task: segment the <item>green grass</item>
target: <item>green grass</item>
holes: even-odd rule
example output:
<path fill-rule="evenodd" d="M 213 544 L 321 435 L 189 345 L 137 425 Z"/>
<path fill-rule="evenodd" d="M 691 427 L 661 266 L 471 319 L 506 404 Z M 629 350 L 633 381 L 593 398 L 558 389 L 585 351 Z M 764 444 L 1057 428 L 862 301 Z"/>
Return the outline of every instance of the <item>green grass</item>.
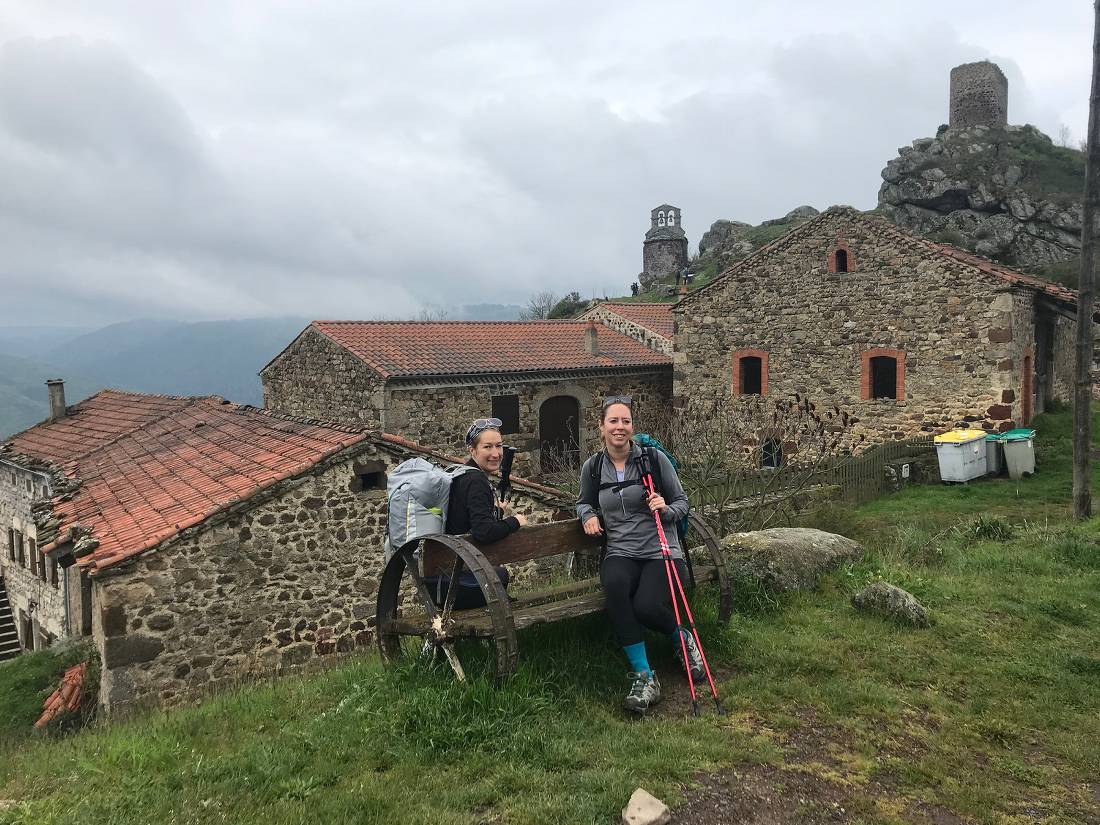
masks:
<path fill-rule="evenodd" d="M 210 699 L 200 707 L 157 714 L 59 739 L 10 743 L 0 755 L 0 798 L 21 802 L 0 814 L 0 823 L 298 821 L 567 823 L 611 822 L 637 784 L 675 803 L 698 771 L 765 762 L 845 782 L 861 800 L 860 822 L 899 822 L 906 804 L 938 805 L 981 824 L 1028 820 L 1027 809 L 1038 809 L 1047 823 L 1082 822 L 1092 811 L 1100 754 L 1100 524 L 1069 524 L 1069 415 L 1064 413 L 1038 419 L 1040 471 L 1031 479 L 911 488 L 853 511 L 821 509 L 820 519 L 865 543 L 867 556 L 828 577 L 820 591 L 783 598 L 745 598 L 729 629 L 718 628 L 709 596 L 697 601 L 708 657 L 722 670 L 721 691 L 731 716 L 692 719 L 682 706 L 639 723 L 618 712 L 625 667 L 601 616 L 522 632 L 520 672 L 500 689 L 479 678 L 462 687 L 441 671 L 385 670 L 369 656 L 323 674 L 257 685 Z M 856 613 L 848 602 L 856 588 L 881 577 L 908 589 L 930 607 L 935 623 L 929 630 L 910 630 Z M 672 672 L 668 644 L 656 639 L 653 659 L 661 674 Z M 804 752 L 794 747 L 811 727 L 828 739 Z M 665 681 L 682 695 L 685 686 L 669 675 Z"/>
<path fill-rule="evenodd" d="M 83 644 L 66 643 L 40 651 L 20 656 L 0 664 L 0 725 L 0 743 L 24 738 L 30 734 L 33 724 L 42 713 L 44 700 L 57 688 L 65 669 L 89 657 L 89 649 Z"/>

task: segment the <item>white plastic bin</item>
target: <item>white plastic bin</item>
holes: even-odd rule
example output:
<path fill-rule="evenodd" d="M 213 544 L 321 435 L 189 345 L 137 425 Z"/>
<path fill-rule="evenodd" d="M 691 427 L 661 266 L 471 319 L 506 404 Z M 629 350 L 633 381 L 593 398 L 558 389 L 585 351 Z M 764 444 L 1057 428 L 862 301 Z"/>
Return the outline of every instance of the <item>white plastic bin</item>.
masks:
<path fill-rule="evenodd" d="M 1035 473 L 1034 439 L 1035 431 L 1030 429 L 1016 429 L 1005 433 L 1003 437 L 1005 460 L 1010 478 L 1016 480 Z"/>
<path fill-rule="evenodd" d="M 986 475 L 986 444 L 985 440 L 987 433 L 983 430 L 953 430 L 934 437 L 938 459 L 941 481 L 965 482 Z"/>

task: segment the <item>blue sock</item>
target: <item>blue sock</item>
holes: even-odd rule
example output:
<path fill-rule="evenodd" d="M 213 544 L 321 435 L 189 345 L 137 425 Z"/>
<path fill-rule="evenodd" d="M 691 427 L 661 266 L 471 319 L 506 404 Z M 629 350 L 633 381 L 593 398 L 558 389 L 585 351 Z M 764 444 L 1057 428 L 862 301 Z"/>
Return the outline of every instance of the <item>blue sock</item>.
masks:
<path fill-rule="evenodd" d="M 632 670 L 638 673 L 652 673 L 647 657 L 645 643 L 640 642 L 635 644 L 627 646 L 623 648 L 628 658 Z"/>

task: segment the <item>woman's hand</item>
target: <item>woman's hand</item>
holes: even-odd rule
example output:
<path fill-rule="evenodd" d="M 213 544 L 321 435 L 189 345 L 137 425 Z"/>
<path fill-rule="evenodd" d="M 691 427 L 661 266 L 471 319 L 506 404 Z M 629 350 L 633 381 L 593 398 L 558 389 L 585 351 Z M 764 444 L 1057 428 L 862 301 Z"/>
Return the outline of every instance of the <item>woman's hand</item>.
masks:
<path fill-rule="evenodd" d="M 649 505 L 651 512 L 657 513 L 665 509 L 667 505 L 664 498 L 660 495 L 655 493 L 650 493 L 647 498 L 647 504 Z"/>
<path fill-rule="evenodd" d="M 520 527 L 526 526 L 528 522 L 526 515 L 516 513 L 512 516 L 516 519 Z"/>
<path fill-rule="evenodd" d="M 599 518 L 596 516 L 592 516 L 582 523 L 585 534 L 592 536 L 599 536 L 603 534 L 603 531 L 600 525 Z"/>
<path fill-rule="evenodd" d="M 501 512 L 501 517 L 504 518 L 514 515 L 514 509 L 512 505 L 501 500 L 497 500 L 496 505 Z"/>

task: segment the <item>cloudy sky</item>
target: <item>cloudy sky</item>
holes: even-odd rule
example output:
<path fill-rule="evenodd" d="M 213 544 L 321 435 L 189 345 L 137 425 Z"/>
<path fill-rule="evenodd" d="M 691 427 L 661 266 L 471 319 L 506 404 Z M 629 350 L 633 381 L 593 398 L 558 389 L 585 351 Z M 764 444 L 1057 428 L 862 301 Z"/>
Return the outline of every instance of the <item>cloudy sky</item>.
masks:
<path fill-rule="evenodd" d="M 293 315 L 346 318 L 412 315 L 422 306 L 523 302 L 536 291 L 622 294 L 639 271 L 649 208 L 665 201 L 681 206 L 693 251 L 702 232 L 718 217 L 758 222 L 802 204 L 874 206 L 882 167 L 901 146 L 946 122 L 949 68 L 984 57 L 997 61 L 1010 80 L 1010 123 L 1032 122 L 1054 137 L 1065 124 L 1077 140 L 1086 133 L 1093 5 L 1085 0 L 970 2 L 863 0 L 699 1 L 445 0 L 392 3 L 328 0 L 164 0 L 7 0 L 0 11 L 0 323 L 103 323 L 137 317 L 199 319 Z"/>

